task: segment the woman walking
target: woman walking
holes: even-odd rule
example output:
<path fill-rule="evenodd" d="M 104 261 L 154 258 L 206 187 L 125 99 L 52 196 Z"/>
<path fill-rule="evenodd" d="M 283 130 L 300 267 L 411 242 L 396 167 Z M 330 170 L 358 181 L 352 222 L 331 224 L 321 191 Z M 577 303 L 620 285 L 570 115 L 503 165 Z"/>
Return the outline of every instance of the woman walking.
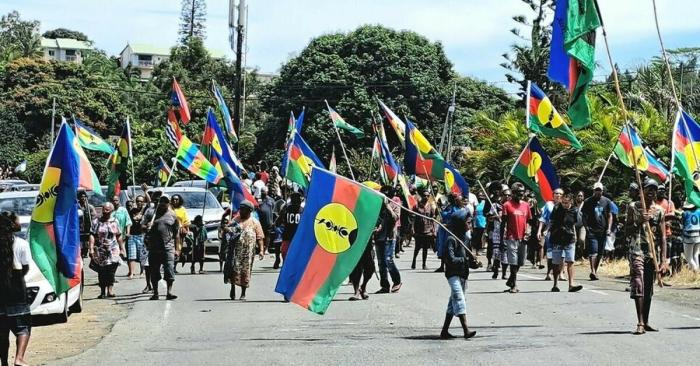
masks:
<path fill-rule="evenodd" d="M 29 264 L 31 257 L 29 245 L 25 240 L 15 237 L 14 233 L 21 230 L 18 218 L 14 213 L 4 212 L 0 216 L 0 361 L 3 366 L 8 366 L 9 346 L 9 334 L 10 330 L 16 337 L 16 350 L 14 365 L 26 365 L 24 358 L 31 332 L 31 320 L 30 309 L 26 295 L 26 284 L 24 278 L 29 269 Z"/>
<path fill-rule="evenodd" d="M 416 269 L 416 259 L 422 249 L 422 269 L 427 271 L 426 261 L 429 248 L 431 248 L 435 245 L 436 229 L 435 224 L 433 220 L 437 217 L 438 212 L 436 207 L 430 201 L 430 192 L 424 189 L 421 193 L 421 199 L 413 210 L 423 216 L 416 216 L 413 221 L 413 229 L 415 240 L 415 247 L 411 269 Z"/>
<path fill-rule="evenodd" d="M 233 255 L 230 282 L 231 282 L 230 297 L 234 301 L 236 298 L 235 286 L 239 286 L 241 289 L 240 301 L 245 301 L 246 297 L 246 291 L 250 284 L 251 272 L 255 246 L 257 245 L 259 249 L 259 259 L 263 261 L 264 255 L 264 250 L 263 245 L 264 233 L 260 224 L 257 219 L 253 218 L 251 214 L 255 210 L 253 205 L 250 201 L 244 200 L 240 205 L 239 215 L 234 218 L 233 222 L 240 227 L 240 237 L 233 244 Z"/>
<path fill-rule="evenodd" d="M 476 331 L 469 331 L 466 319 L 466 298 L 467 280 L 469 273 L 469 259 L 462 243 L 458 242 L 454 236 L 450 235 L 446 240 L 445 247 L 445 252 L 443 257 L 445 265 L 445 276 L 450 287 L 451 295 L 447 307 L 445 319 L 440 337 L 443 339 L 455 338 L 449 332 L 449 327 L 453 317 L 458 317 L 460 321 L 464 334 L 464 338 L 470 339 L 476 335 Z M 467 230 L 467 224 L 468 214 L 463 210 L 452 213 L 449 229 L 455 235 L 460 238 L 463 238 Z"/>
<path fill-rule="evenodd" d="M 199 274 L 205 273 L 204 269 L 203 269 L 205 253 L 205 248 L 204 244 L 207 239 L 207 231 L 204 225 L 203 219 L 201 215 L 197 215 L 193 221 L 190 231 L 192 239 L 191 252 L 191 262 L 190 273 L 195 274 L 195 263 L 199 263 Z"/>
<path fill-rule="evenodd" d="M 102 206 L 102 215 L 98 221 L 94 230 L 94 239 L 89 241 L 90 246 L 89 251 L 91 260 L 96 262 L 98 275 L 98 281 L 100 288 L 100 294 L 97 298 L 102 299 L 106 297 L 115 297 L 113 290 L 113 286 L 115 282 L 115 273 L 121 261 L 120 254 L 120 248 L 123 248 L 122 239 L 117 221 L 111 216 L 115 206 L 108 202 Z"/>

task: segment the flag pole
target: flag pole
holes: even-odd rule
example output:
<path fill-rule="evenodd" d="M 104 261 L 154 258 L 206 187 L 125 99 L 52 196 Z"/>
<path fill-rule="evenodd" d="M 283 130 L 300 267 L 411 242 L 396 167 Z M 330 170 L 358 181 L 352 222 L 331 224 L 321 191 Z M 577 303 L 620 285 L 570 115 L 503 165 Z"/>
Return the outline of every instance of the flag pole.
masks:
<path fill-rule="evenodd" d="M 612 70 L 616 92 L 624 118 L 627 122 L 629 115 L 624 103 L 624 99 L 621 92 L 619 78 L 611 54 L 607 34 L 601 12 L 598 4 L 598 0 L 594 0 L 595 7 L 599 17 L 607 55 L 610 66 Z M 642 212 L 647 212 L 647 207 L 646 200 L 643 193 L 643 186 L 638 167 L 638 161 L 635 150 L 633 147 L 632 152 L 632 157 L 636 180 L 640 189 L 640 201 Z M 657 281 L 660 287 L 663 287 L 663 283 L 659 271 L 659 265 L 657 261 L 655 250 L 655 245 L 650 245 L 649 249 L 657 275 Z M 647 237 L 647 241 L 650 243 L 654 243 L 654 236 L 648 223 L 643 223 Z M 628 124 L 625 125 L 629 133 L 630 133 Z"/>
<path fill-rule="evenodd" d="M 527 82 L 527 86 L 525 103 L 525 107 L 526 111 L 525 116 L 526 127 L 529 132 L 530 128 L 530 114 L 529 107 L 531 92 L 531 82 L 529 79 Z"/>
<path fill-rule="evenodd" d="M 598 179 L 597 182 L 601 182 L 602 179 L 606 171 L 612 157 L 614 153 L 614 149 L 613 149 L 606 161 L 606 162 Z"/>
<path fill-rule="evenodd" d="M 130 118 L 131 117 L 127 116 L 127 121 L 126 121 L 128 133 L 129 143 L 128 147 L 129 159 L 131 163 L 132 182 L 133 182 L 134 187 L 136 187 L 137 186 L 135 178 L 134 161 L 133 151 L 132 148 L 133 140 L 131 132 L 130 123 Z M 131 198 L 129 194 L 129 188 L 128 186 L 126 187 L 127 197 Z M 132 196 L 135 196 L 135 188 L 134 189 L 134 195 Z"/>
<path fill-rule="evenodd" d="M 652 0 L 655 24 L 656 30 L 665 65 L 669 76 L 673 97 L 678 109 L 679 118 L 682 120 L 687 131 L 687 122 L 682 112 L 683 109 L 679 98 L 677 92 L 673 78 L 672 70 L 670 64 L 661 33 L 658 19 L 658 15 L 656 3 L 656 0 Z M 668 202 L 672 202 L 672 178 L 673 174 L 671 168 L 671 174 L 669 174 Z M 692 151 L 696 166 L 694 170 L 698 170 L 698 162 L 695 150 L 693 147 Z M 673 166 L 674 153 L 674 149 L 672 148 L 671 166 Z M 676 124 L 674 120 L 674 128 Z"/>
<path fill-rule="evenodd" d="M 350 173 L 350 175 L 353 181 L 355 181 L 354 172 L 353 174 L 352 168 L 345 149 L 344 144 L 342 140 L 337 127 L 334 121 L 331 119 L 332 124 L 334 128 L 336 135 L 338 139 L 347 165 Z M 324 101 L 328 109 L 329 114 L 330 116 L 331 110 L 331 109 L 328 102 L 324 98 Z"/>
<path fill-rule="evenodd" d="M 54 96 L 52 106 L 51 129 L 51 143 L 53 146 L 54 138 L 55 123 L 56 103 L 56 99 Z"/>

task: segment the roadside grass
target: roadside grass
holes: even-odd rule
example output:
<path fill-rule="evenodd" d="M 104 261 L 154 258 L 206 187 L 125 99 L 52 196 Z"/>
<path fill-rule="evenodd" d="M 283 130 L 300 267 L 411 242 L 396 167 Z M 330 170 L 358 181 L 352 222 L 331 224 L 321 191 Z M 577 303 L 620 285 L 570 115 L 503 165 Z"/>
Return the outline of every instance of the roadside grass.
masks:
<path fill-rule="evenodd" d="M 627 259 L 615 259 L 610 261 L 606 261 L 599 266 L 598 272 L 602 275 L 610 277 L 619 278 L 625 278 L 629 277 L 629 263 Z"/>
<path fill-rule="evenodd" d="M 700 272 L 694 272 L 688 269 L 684 263 L 681 271 L 671 277 L 665 277 L 664 282 L 676 287 L 700 288 Z M 607 261 L 600 265 L 599 272 L 602 275 L 615 278 L 629 278 L 629 263 L 627 259 L 616 259 L 611 261 Z"/>
<path fill-rule="evenodd" d="M 665 280 L 673 286 L 681 287 L 700 288 L 700 272 L 695 272 L 690 270 L 684 266 L 680 272 L 675 275 Z"/>

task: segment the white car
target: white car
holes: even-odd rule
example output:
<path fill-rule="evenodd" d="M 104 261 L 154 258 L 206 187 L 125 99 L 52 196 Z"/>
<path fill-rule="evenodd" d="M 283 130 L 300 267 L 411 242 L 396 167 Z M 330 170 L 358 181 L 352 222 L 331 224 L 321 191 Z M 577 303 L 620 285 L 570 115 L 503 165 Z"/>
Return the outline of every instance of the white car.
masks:
<path fill-rule="evenodd" d="M 205 242 L 205 250 L 206 254 L 218 254 L 220 246 L 220 240 L 218 237 L 218 228 L 220 224 L 221 218 L 226 209 L 220 204 L 212 193 L 204 188 L 190 187 L 174 187 L 160 187 L 152 189 L 148 192 L 161 191 L 171 197 L 176 194 L 180 195 L 183 199 L 188 218 L 192 222 L 197 215 L 202 215 L 203 220 L 207 231 L 207 242 Z"/>
<path fill-rule="evenodd" d="M 81 278 L 80 283 L 61 295 L 56 295 L 52 287 L 32 259 L 28 272 L 25 276 L 28 300 L 32 315 L 48 315 L 57 322 L 66 322 L 70 313 L 78 313 L 82 311 L 83 272 L 81 270 Z M 27 191 L 23 192 L 10 192 L 0 193 L 0 211 L 11 211 L 18 215 L 22 229 L 18 236 L 26 238 L 32 212 L 36 202 L 38 191 Z"/>

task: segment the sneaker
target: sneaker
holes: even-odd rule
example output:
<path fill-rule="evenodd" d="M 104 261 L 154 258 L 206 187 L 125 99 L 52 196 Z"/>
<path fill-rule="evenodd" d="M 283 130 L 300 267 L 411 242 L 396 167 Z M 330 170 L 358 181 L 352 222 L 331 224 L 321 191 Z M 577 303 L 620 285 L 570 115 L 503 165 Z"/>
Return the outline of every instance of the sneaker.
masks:
<path fill-rule="evenodd" d="M 167 294 L 166 296 L 166 300 L 174 300 L 178 298 L 178 296 L 171 294 Z"/>
<path fill-rule="evenodd" d="M 560 289 L 558 287 L 554 286 L 553 288 L 552 286 L 551 292 L 560 292 Z"/>
<path fill-rule="evenodd" d="M 498 274 L 496 273 L 494 273 L 491 278 L 493 279 L 497 279 L 498 278 Z"/>
<path fill-rule="evenodd" d="M 150 300 L 159 300 L 159 295 L 156 293 L 152 295 L 149 299 Z"/>
<path fill-rule="evenodd" d="M 590 281 L 597 281 L 598 279 L 597 275 L 596 275 L 592 273 L 589 275 Z"/>
<path fill-rule="evenodd" d="M 577 292 L 581 290 L 582 290 L 583 286 L 579 285 L 574 285 L 576 286 L 571 286 L 568 291 L 571 292 Z"/>

